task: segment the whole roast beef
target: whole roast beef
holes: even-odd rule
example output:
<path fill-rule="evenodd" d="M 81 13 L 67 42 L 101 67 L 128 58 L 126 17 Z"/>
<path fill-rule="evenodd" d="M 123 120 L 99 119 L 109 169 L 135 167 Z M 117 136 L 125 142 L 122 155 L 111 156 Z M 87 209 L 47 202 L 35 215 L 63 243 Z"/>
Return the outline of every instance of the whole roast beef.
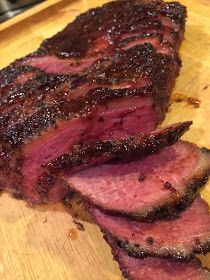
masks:
<path fill-rule="evenodd" d="M 73 145 L 94 140 L 114 139 L 125 136 L 134 135 L 141 131 L 146 132 L 152 131 L 163 120 L 175 79 L 179 72 L 180 62 L 177 52 L 183 36 L 186 12 L 184 7 L 177 3 L 165 3 L 161 1 L 117 1 L 89 11 L 79 17 L 62 31 L 50 39 L 44 41 L 36 52 L 16 61 L 0 72 L 0 133 L 0 147 L 1 151 L 0 164 L 1 168 L 0 177 L 0 188 L 7 187 L 17 197 L 23 197 L 34 203 L 59 200 L 68 193 L 68 189 L 55 187 L 53 180 L 43 188 L 39 183 L 43 173 L 42 165 L 69 151 Z"/>

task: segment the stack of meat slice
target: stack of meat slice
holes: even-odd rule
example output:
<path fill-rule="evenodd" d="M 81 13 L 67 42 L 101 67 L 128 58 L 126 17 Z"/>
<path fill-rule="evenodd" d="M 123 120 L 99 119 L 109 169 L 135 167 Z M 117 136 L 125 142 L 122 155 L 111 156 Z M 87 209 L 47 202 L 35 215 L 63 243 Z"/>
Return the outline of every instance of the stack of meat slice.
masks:
<path fill-rule="evenodd" d="M 198 260 L 194 257 L 196 253 L 205 253 L 210 251 L 210 219 L 209 208 L 206 202 L 198 196 L 193 203 L 185 210 L 181 212 L 177 218 L 170 220 L 158 220 L 152 223 L 148 223 L 129 219 L 122 217 L 109 215 L 96 208 L 91 209 L 92 215 L 95 221 L 100 227 L 105 234 L 105 238 L 112 248 L 113 255 L 118 262 L 123 273 L 130 279 L 136 280 L 141 279 L 167 280 L 174 279 L 180 280 L 191 279 L 210 279 L 210 271 L 203 269 Z"/>
<path fill-rule="evenodd" d="M 161 1 L 145 0 L 123 0 L 109 3 L 101 7 L 88 11 L 77 18 L 62 31 L 50 39 L 44 41 L 36 52 L 16 61 L 0 72 L 0 150 L 0 188 L 7 187 L 17 197 L 23 197 L 33 203 L 37 203 L 60 200 L 70 191 L 63 186 L 56 184 L 52 179 L 47 177 L 42 166 L 63 154 L 71 151 L 72 145 L 95 140 L 109 140 L 136 134 L 143 132 L 147 133 L 154 130 L 163 119 L 169 103 L 171 92 L 180 68 L 180 60 L 177 52 L 183 37 L 186 13 L 185 7 L 177 3 L 165 3 Z"/>
<path fill-rule="evenodd" d="M 203 149 L 199 149 L 193 144 L 178 139 L 189 127 L 191 122 L 172 125 L 163 129 L 159 129 L 148 135 L 142 135 L 111 141 L 100 141 L 81 146 L 76 146 L 72 153 L 64 155 L 45 165 L 49 176 L 58 177 L 66 183 L 72 191 L 76 192 L 87 202 L 88 208 L 94 220 L 100 227 L 112 249 L 113 254 L 124 274 L 130 279 L 136 280 L 141 279 L 167 280 L 172 279 L 210 279 L 210 272 L 202 267 L 194 254 L 210 252 L 210 215 L 207 203 L 198 194 L 198 190 L 206 183 L 210 169 L 210 151 Z"/>
<path fill-rule="evenodd" d="M 182 209 L 194 199 L 196 192 L 206 181 L 209 168 L 209 153 L 204 151 L 200 151 L 195 145 L 184 141 L 180 141 L 175 144 L 161 149 L 158 153 L 149 155 L 145 157 L 130 161 L 126 163 L 118 162 L 111 162 L 108 164 L 102 164 L 90 169 L 77 172 L 73 174 L 68 169 L 64 172 L 63 176 L 68 183 L 71 190 L 80 193 L 84 199 L 106 211 L 116 214 L 123 214 L 135 218 L 143 220 L 153 220 L 157 215 L 161 217 L 167 216 L 171 213 L 174 214 L 176 210 Z"/>

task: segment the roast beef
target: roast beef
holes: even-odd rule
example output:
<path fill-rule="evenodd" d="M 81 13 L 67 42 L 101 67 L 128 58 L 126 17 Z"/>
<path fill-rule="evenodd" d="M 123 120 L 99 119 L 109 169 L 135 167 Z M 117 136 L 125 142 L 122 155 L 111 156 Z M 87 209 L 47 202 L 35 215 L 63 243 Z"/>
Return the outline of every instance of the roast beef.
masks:
<path fill-rule="evenodd" d="M 133 134 L 142 131 L 147 132 L 153 130 L 158 123 L 163 118 L 169 97 L 163 88 L 172 85 L 170 80 L 174 73 L 170 64 L 163 62 L 171 59 L 155 53 L 153 47 L 146 45 L 140 45 L 97 63 L 84 79 L 88 80 L 92 77 L 92 83 L 102 84 L 87 92 L 77 78 L 78 87 L 70 91 L 65 77 L 47 77 L 40 75 L 20 86 L 22 91 L 17 88 L 8 92 L 8 96 L 2 99 L 1 125 L 2 167 L 2 180 L 5 176 L 7 185 L 11 177 L 11 186 L 17 195 L 23 195 L 33 202 L 37 202 L 60 199 L 65 193 L 57 195 L 57 190 L 51 186 L 50 194 L 46 188 L 35 189 L 34 187 L 42 173 L 41 165 L 67 152 L 73 144 L 99 139 L 111 139 Z M 115 89 L 103 87 L 107 83 L 112 87 L 124 83 L 124 88 Z M 160 59 L 163 63 L 156 62 L 157 70 L 153 65 L 152 59 Z M 163 72 L 158 72 L 162 66 Z M 147 86 L 142 79 L 148 82 Z M 159 78 L 163 83 L 159 84 Z M 5 184 L 4 179 L 1 185 Z M 4 164 L 8 161 L 8 166 Z M 11 93 L 15 90 L 16 94 Z M 157 76 L 155 79 L 151 76 Z M 140 78 L 143 74 L 144 78 Z"/>
<path fill-rule="evenodd" d="M 145 220 L 172 215 L 178 210 L 180 210 L 189 204 L 193 199 L 198 189 L 206 182 L 208 174 L 210 170 L 210 155 L 209 151 L 199 149 L 193 144 L 179 140 L 176 144 L 164 148 L 157 153 L 149 155 L 138 160 L 125 163 L 120 161 L 111 163 L 103 164 L 72 174 L 67 172 L 62 176 L 69 186 L 69 189 L 78 193 L 86 200 L 92 204 L 110 213 L 131 216 L 136 219 Z"/>
<path fill-rule="evenodd" d="M 160 258 L 149 257 L 142 259 L 138 259 L 128 256 L 126 251 L 118 247 L 116 243 L 110 236 L 104 237 L 111 247 L 114 258 L 118 263 L 124 277 L 130 280 L 210 280 L 210 271 L 203 268 L 199 260 L 195 258 L 190 261 L 191 262 L 183 263 L 177 262 L 173 260 L 168 260 Z"/>
<path fill-rule="evenodd" d="M 117 244 L 128 251 L 129 255 L 136 257 L 153 256 L 166 258 L 167 257 L 173 258 L 179 260 L 187 260 L 193 257 L 195 254 L 208 252 L 210 249 L 210 217 L 208 204 L 201 198 L 199 196 L 187 209 L 181 212 L 177 218 L 170 220 L 160 220 L 150 223 L 129 220 L 123 217 L 107 215 L 100 210 L 94 207 L 90 208 L 91 213 L 94 220 L 100 227 L 103 232 L 110 234 Z"/>
<path fill-rule="evenodd" d="M 43 43 L 37 52 L 15 62 L 0 73 L 0 93 L 1 97 L 0 108 L 0 148 L 1 152 L 0 163 L 1 168 L 0 181 L 0 188 L 8 186 L 16 197 L 24 197 L 34 203 L 59 200 L 67 194 L 70 190 L 54 186 L 53 180 L 44 186 L 40 183 L 43 174 L 42 165 L 55 158 L 70 151 L 73 144 L 95 140 L 114 139 L 125 136 L 134 135 L 140 131 L 147 132 L 151 131 L 163 120 L 173 86 L 180 67 L 180 61 L 176 53 L 184 31 L 185 11 L 184 7 L 176 3 L 168 4 L 158 1 L 118 1 L 90 11 L 79 17 L 63 31 Z M 106 51 L 101 51 L 102 41 L 108 39 L 109 46 Z M 77 63 L 76 68 L 72 70 L 72 65 L 66 67 L 72 59 Z M 95 20 L 101 23 L 98 27 L 102 33 L 95 32 Z M 128 19 L 128 9 L 130 19 L 122 25 L 120 18 Z M 70 75 L 60 75 L 64 72 L 76 72 Z M 91 37 L 88 44 L 83 44 L 87 37 Z M 163 51 L 167 44 L 171 44 L 167 51 Z M 149 32 L 149 36 L 143 36 L 145 30 Z M 46 73 L 42 72 L 59 72 L 59 74 Z M 84 50 L 85 45 L 90 46 Z M 81 43 L 75 41 L 81 39 Z"/>

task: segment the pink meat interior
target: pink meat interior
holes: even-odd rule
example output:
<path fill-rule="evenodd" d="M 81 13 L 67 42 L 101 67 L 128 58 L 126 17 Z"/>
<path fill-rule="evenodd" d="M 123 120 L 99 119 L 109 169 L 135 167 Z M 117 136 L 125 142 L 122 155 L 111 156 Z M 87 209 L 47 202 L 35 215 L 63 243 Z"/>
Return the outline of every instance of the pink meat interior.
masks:
<path fill-rule="evenodd" d="M 65 178 L 71 187 L 95 204 L 100 206 L 105 209 L 121 211 L 139 211 L 137 210 L 151 207 L 151 205 L 160 205 L 162 201 L 167 200 L 169 196 L 174 196 L 170 189 L 164 187 L 165 182 L 169 182 L 178 191 L 182 193 L 185 186 L 186 181 L 190 178 L 198 160 L 200 153 L 196 146 L 186 142 L 180 141 L 172 146 L 163 148 L 160 152 L 129 163 L 105 164 L 85 170 L 72 175 L 65 174 Z M 146 176 L 144 181 L 139 180 L 140 176 Z"/>
<path fill-rule="evenodd" d="M 140 131 L 147 132 L 153 131 L 157 124 L 157 115 L 154 109 L 152 98 L 148 97 L 142 97 L 140 103 L 134 98 L 121 99 L 119 102 L 115 101 L 105 105 L 101 105 L 91 114 L 87 117 L 83 118 L 82 117 L 58 123 L 57 128 L 49 130 L 47 135 L 41 136 L 34 140 L 32 144 L 26 144 L 24 147 L 24 156 L 25 158 L 23 166 L 24 190 L 33 197 L 32 201 L 36 202 L 37 198 L 33 190 L 33 187 L 36 182 L 38 177 L 43 171 L 41 165 L 61 155 L 70 151 L 73 144 L 81 143 L 81 141 L 89 141 L 99 139 L 113 139 L 128 135 L 134 135 Z"/>
<path fill-rule="evenodd" d="M 139 259 L 133 258 L 127 255 L 127 252 L 117 246 L 111 238 L 109 238 L 109 243 L 112 247 L 113 252 L 120 265 L 121 270 L 123 270 L 131 279 L 140 280 L 151 280 L 155 279 L 160 280 L 202 280 L 209 279 L 209 272 L 203 269 L 201 265 L 199 264 L 198 260 L 194 259 L 187 263 L 183 263 L 171 260 L 149 257 L 143 259 Z"/>
<path fill-rule="evenodd" d="M 179 248 L 191 252 L 191 246 L 195 245 L 197 239 L 200 243 L 204 240 L 210 239 L 210 217 L 208 204 L 203 199 L 199 197 L 193 203 L 190 207 L 180 213 L 179 217 L 175 219 L 166 221 L 164 220 L 158 220 L 152 223 L 133 221 L 129 221 L 127 218 L 108 215 L 96 208 L 92 209 L 92 214 L 96 223 L 113 235 L 121 240 L 139 244 L 144 247 L 148 247 L 147 238 L 153 238 L 153 244 L 148 246 L 152 248 L 159 250 L 164 247 L 168 249 L 173 248 Z"/>

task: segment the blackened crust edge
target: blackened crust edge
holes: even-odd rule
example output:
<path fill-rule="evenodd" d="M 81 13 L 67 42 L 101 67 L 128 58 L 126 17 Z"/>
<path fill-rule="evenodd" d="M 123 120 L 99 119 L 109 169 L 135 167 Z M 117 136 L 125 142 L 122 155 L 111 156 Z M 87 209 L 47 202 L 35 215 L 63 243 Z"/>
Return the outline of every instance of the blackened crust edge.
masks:
<path fill-rule="evenodd" d="M 210 250 L 210 238 L 209 238 L 204 242 L 199 243 L 199 237 L 195 246 L 194 245 L 190 254 L 184 254 L 179 250 L 174 247 L 169 250 L 167 249 L 165 253 L 164 252 L 160 253 L 156 252 L 149 252 L 138 244 L 130 243 L 127 241 L 121 240 L 107 231 L 102 229 L 102 232 L 107 233 L 108 233 L 115 239 L 118 246 L 124 249 L 128 252 L 128 255 L 137 258 L 143 258 L 148 256 L 153 257 L 159 257 L 169 259 L 167 258 L 182 262 L 191 260 L 195 255 L 196 254 L 205 254 L 209 252 Z"/>
<path fill-rule="evenodd" d="M 134 278 L 130 276 L 127 270 L 124 266 L 119 256 L 116 251 L 118 246 L 113 239 L 109 234 L 105 234 L 103 237 L 106 242 L 110 245 L 113 258 L 118 264 L 123 276 L 129 280 L 135 280 Z M 194 258 L 201 267 L 201 269 L 205 270 L 209 274 L 209 278 L 205 278 L 207 279 L 210 279 L 210 269 L 206 268 L 202 268 L 202 266 L 201 262 L 198 258 Z"/>

